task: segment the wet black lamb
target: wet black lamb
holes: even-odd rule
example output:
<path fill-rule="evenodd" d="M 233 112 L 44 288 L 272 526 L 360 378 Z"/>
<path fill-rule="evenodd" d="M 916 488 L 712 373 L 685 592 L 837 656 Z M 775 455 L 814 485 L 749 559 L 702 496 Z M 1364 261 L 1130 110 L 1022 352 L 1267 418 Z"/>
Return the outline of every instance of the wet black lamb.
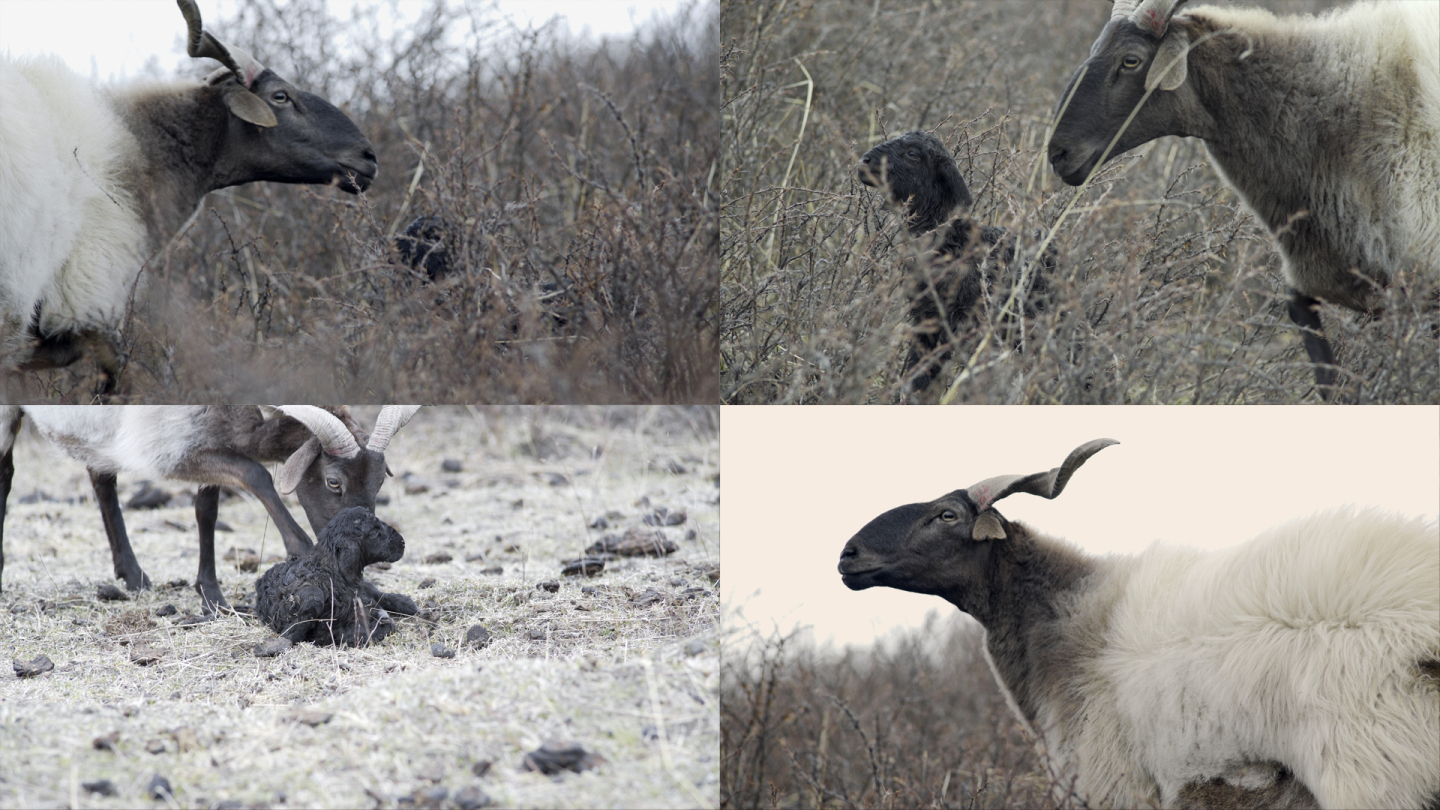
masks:
<path fill-rule="evenodd" d="M 904 368 L 913 390 L 924 391 L 950 354 L 951 336 L 963 334 L 962 326 L 972 319 L 983 292 L 1002 302 L 1009 297 L 1010 289 L 1001 289 L 1001 281 L 1011 284 L 1020 279 L 1024 264 L 1015 262 L 1016 238 L 1004 228 L 980 225 L 966 215 L 974 201 L 956 164 L 943 143 L 932 134 L 917 130 L 881 143 L 865 153 L 857 167 L 858 179 L 865 185 L 885 190 L 888 202 L 905 210 L 911 235 L 933 234 L 932 258 L 915 266 L 908 319 L 914 326 L 913 339 Z M 1015 295 L 1028 319 L 1044 308 L 1045 278 L 1056 269 L 1053 247 L 1026 273 L 1026 287 Z M 1030 244 L 1037 244 L 1040 234 L 1037 230 Z"/>
<path fill-rule="evenodd" d="M 307 556 L 278 563 L 257 581 L 255 613 L 276 632 L 293 642 L 309 641 L 322 646 L 330 644 L 360 646 L 379 641 L 395 629 L 389 613 L 416 614 L 414 601 L 402 595 L 381 593 L 377 587 L 363 579 L 363 568 L 373 562 L 397 562 L 405 552 L 404 537 L 361 506 L 340 511 L 320 533 L 316 547 Z"/>

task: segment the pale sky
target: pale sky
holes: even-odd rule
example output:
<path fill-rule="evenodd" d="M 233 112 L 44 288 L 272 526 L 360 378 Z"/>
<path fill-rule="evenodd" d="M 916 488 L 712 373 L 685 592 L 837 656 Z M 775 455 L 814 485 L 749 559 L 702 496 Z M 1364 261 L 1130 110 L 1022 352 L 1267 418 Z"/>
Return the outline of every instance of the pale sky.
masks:
<path fill-rule="evenodd" d="M 1119 440 L 1088 460 L 1056 500 L 1013 494 L 996 506 L 1002 514 L 1097 553 L 1135 553 L 1156 540 L 1208 549 L 1233 545 L 1285 520 L 1343 504 L 1375 506 L 1433 520 L 1440 514 L 1440 407 L 1038 407 L 728 406 L 722 409 L 722 595 L 727 629 L 749 624 L 765 633 L 809 624 L 818 643 L 868 644 L 897 627 L 916 627 L 932 609 L 948 619 L 959 611 L 939 598 L 878 587 L 854 593 L 843 585 L 836 569 L 842 547 L 868 521 L 894 506 L 931 500 L 995 475 L 1044 471 L 1059 465 L 1073 448 L 1094 438 Z"/>
<path fill-rule="evenodd" d="M 191 61 L 184 51 L 185 24 L 174 0 L 0 0 L 0 53 L 15 55 L 55 53 L 81 75 L 107 82 L 142 75 L 142 67 L 151 56 L 158 56 L 162 76 L 172 75 L 175 68 Z M 671 14 L 683 0 L 498 0 L 500 12 L 522 26 L 528 22 L 538 25 L 557 15 L 565 16 L 571 31 L 578 35 L 587 27 L 593 37 L 627 34 L 638 24 L 648 23 L 656 13 Z M 205 23 L 233 15 L 241 0 L 196 0 Z M 402 23 L 432 6 L 430 0 L 398 0 L 394 4 Z M 353 4 L 376 5 L 380 0 L 328 0 L 333 16 L 348 20 Z M 219 29 L 215 33 L 224 41 L 226 33 Z M 235 45 L 247 48 L 247 43 L 235 41 Z"/>

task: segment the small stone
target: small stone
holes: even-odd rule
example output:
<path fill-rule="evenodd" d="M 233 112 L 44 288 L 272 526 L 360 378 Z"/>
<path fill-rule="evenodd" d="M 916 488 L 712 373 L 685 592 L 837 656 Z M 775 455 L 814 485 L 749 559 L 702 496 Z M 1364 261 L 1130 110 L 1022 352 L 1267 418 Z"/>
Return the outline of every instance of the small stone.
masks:
<path fill-rule="evenodd" d="M 418 589 L 427 589 L 433 587 L 436 583 L 436 579 L 432 577 L 427 577 L 420 582 L 417 586 Z"/>
<path fill-rule="evenodd" d="M 486 555 L 482 552 L 478 552 L 473 554 L 468 555 L 464 558 L 466 562 L 477 562 L 482 563 L 486 561 Z"/>
<path fill-rule="evenodd" d="M 313 728 L 328 723 L 332 718 L 334 714 L 313 710 L 297 710 L 288 718 L 293 722 L 304 724 Z"/>
<path fill-rule="evenodd" d="M 599 594 L 599 590 L 597 587 L 588 585 L 582 587 L 581 591 L 583 595 L 592 596 Z"/>
<path fill-rule="evenodd" d="M 197 750 L 202 747 L 195 731 L 189 727 L 181 727 L 171 732 L 180 753 L 185 753 L 192 750 Z"/>
<path fill-rule="evenodd" d="M 113 782 L 107 779 L 103 779 L 95 781 L 87 782 L 82 782 L 82 787 L 88 792 L 108 797 L 116 795 L 117 790 Z"/>
<path fill-rule="evenodd" d="M 447 459 L 442 460 L 441 468 L 444 472 L 451 473 L 458 473 L 463 471 L 463 464 L 457 459 Z"/>
<path fill-rule="evenodd" d="M 460 810 L 476 810 L 487 807 L 491 804 L 491 799 L 478 786 L 470 785 L 457 792 L 452 799 L 453 804 Z"/>
<path fill-rule="evenodd" d="M 664 532 L 657 530 L 644 530 L 632 528 L 622 536 L 609 535 L 586 549 L 586 554 L 614 554 L 622 556 L 665 556 L 678 550 L 678 545 L 665 537 Z"/>
<path fill-rule="evenodd" d="M 536 628 L 529 631 L 528 635 L 531 640 L 542 640 L 546 639 L 547 635 L 545 630 Z"/>
<path fill-rule="evenodd" d="M 214 527 L 215 531 L 222 532 L 233 533 L 234 531 L 233 527 L 221 520 L 217 520 Z"/>
<path fill-rule="evenodd" d="M 699 639 L 693 640 L 688 643 L 685 651 L 688 656 L 693 656 L 701 654 L 705 649 L 705 643 Z"/>
<path fill-rule="evenodd" d="M 370 564 L 367 568 L 382 571 L 389 571 L 392 567 L 392 563 L 385 561 L 381 561 Z"/>
<path fill-rule="evenodd" d="M 293 642 L 284 637 L 275 637 L 255 645 L 254 652 L 255 657 L 275 657 L 288 650 L 293 646 Z"/>
<path fill-rule="evenodd" d="M 553 593 L 558 592 L 560 585 L 558 581 L 550 580 L 537 583 L 537 588 Z"/>
<path fill-rule="evenodd" d="M 132 647 L 130 654 L 130 658 L 131 662 L 139 666 L 148 666 L 157 662 L 162 658 L 163 654 L 160 650 L 144 645 Z"/>
<path fill-rule="evenodd" d="M 582 574 L 589 576 L 595 576 L 603 571 L 605 564 L 605 560 L 601 558 L 592 556 L 588 556 L 577 559 L 562 561 L 562 575 L 568 576 Z"/>
<path fill-rule="evenodd" d="M 553 487 L 566 486 L 572 483 L 569 476 L 559 473 L 551 473 L 546 476 L 549 485 Z"/>
<path fill-rule="evenodd" d="M 54 669 L 54 664 L 45 654 L 41 654 L 27 662 L 12 659 L 12 664 L 17 677 L 22 678 L 34 677 Z"/>
<path fill-rule="evenodd" d="M 112 584 L 103 584 L 98 587 L 97 592 L 98 598 L 102 601 L 128 601 L 129 597 L 118 588 Z"/>
<path fill-rule="evenodd" d="M 198 625 L 207 623 L 215 620 L 215 616 L 195 615 L 186 615 L 176 622 L 176 626 L 183 627 L 192 627 Z"/>
<path fill-rule="evenodd" d="M 430 489 L 430 484 L 426 481 L 410 473 L 406 473 L 402 476 L 405 492 L 410 495 L 427 493 Z"/>
<path fill-rule="evenodd" d="M 456 653 L 453 649 L 447 647 L 444 643 L 436 642 L 431 645 L 431 652 L 432 656 L 439 658 L 451 659 L 455 657 Z"/>
<path fill-rule="evenodd" d="M 539 749 L 525 754 L 522 763 L 523 769 L 542 772 L 547 775 L 553 775 L 564 770 L 570 770 L 578 773 L 598 767 L 607 761 L 603 757 L 586 751 L 581 745 L 573 743 L 565 744 L 551 742 L 543 744 Z"/>
<path fill-rule="evenodd" d="M 640 607 L 647 607 L 664 601 L 665 595 L 657 590 L 651 589 L 647 589 L 631 598 L 631 604 Z"/>
<path fill-rule="evenodd" d="M 166 604 L 157 609 L 155 615 L 158 617 L 166 617 L 178 614 L 177 608 L 172 604 L 166 602 Z"/>
<path fill-rule="evenodd" d="M 436 784 L 444 781 L 445 771 L 440 765 L 432 765 L 420 769 L 416 771 L 416 776 L 421 779 Z"/>
<path fill-rule="evenodd" d="M 140 490 L 128 500 L 125 505 L 127 509 L 155 509 L 161 507 L 170 502 L 173 496 L 170 492 L 153 487 L 150 481 L 143 481 L 139 483 Z"/>
<path fill-rule="evenodd" d="M 589 524 L 589 528 L 600 530 L 603 530 L 609 528 L 609 523 L 605 517 L 601 516 Z"/>
<path fill-rule="evenodd" d="M 115 751 L 115 746 L 121 736 L 118 730 L 105 735 L 99 736 L 92 740 L 92 745 L 96 750 Z"/>
<path fill-rule="evenodd" d="M 146 742 L 145 746 L 145 750 L 149 753 L 156 755 L 163 753 L 168 749 L 162 740 L 156 739 L 151 739 Z"/>
<path fill-rule="evenodd" d="M 453 558 L 450 554 L 442 551 L 433 553 L 424 557 L 424 562 L 428 564 L 441 564 L 451 562 Z"/>
<path fill-rule="evenodd" d="M 147 795 L 156 800 L 165 800 L 173 798 L 173 793 L 171 785 L 167 779 L 159 774 L 155 774 L 146 789 Z"/>
<path fill-rule="evenodd" d="M 494 764 L 488 760 L 479 760 L 472 767 L 472 773 L 477 777 L 485 777 L 491 769 Z"/>
<path fill-rule="evenodd" d="M 482 569 L 479 573 L 483 575 L 499 575 L 503 574 L 504 570 L 503 566 L 497 565 L 489 566 Z"/>
<path fill-rule="evenodd" d="M 480 649 L 489 645 L 492 641 L 492 637 L 488 630 L 482 625 L 477 624 L 469 628 L 466 634 L 466 645 L 473 649 Z"/>

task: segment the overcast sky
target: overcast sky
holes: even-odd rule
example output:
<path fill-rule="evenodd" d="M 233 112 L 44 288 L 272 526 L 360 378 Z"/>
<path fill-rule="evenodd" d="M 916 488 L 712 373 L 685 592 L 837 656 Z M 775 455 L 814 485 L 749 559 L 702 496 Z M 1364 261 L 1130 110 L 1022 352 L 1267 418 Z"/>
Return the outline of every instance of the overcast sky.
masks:
<path fill-rule="evenodd" d="M 158 56 L 163 76 L 189 59 L 184 53 L 184 22 L 174 0 L 0 0 L 0 53 L 8 52 L 14 56 L 45 53 L 58 55 L 80 74 L 106 82 L 142 75 L 142 67 L 151 56 Z M 557 15 L 564 16 L 572 32 L 578 35 L 587 27 L 595 37 L 630 33 L 635 23 L 648 23 L 656 13 L 669 14 L 683 0 L 497 0 L 502 13 L 521 25 L 529 22 L 538 25 Z M 242 0 L 196 0 L 205 21 L 232 16 Z M 422 10 L 432 7 L 430 0 L 399 0 L 394 5 L 401 21 L 418 18 Z M 334 16 L 348 20 L 354 4 L 376 5 L 378 0 L 328 0 Z M 215 32 L 224 40 L 224 30 Z"/>
<path fill-rule="evenodd" d="M 957 609 L 938 598 L 878 587 L 854 593 L 843 586 L 836 568 L 843 544 L 870 519 L 895 506 L 930 500 L 995 475 L 1044 471 L 1059 465 L 1073 448 L 1093 438 L 1119 440 L 1089 460 L 1055 501 L 1015 494 L 998 504 L 1003 515 L 1072 541 L 1091 553 L 1135 553 L 1156 540 L 1205 548 L 1233 545 L 1285 520 L 1341 504 L 1376 506 L 1434 520 L 1440 511 L 1440 409 L 1432 407 L 1023 407 L 723 407 L 722 594 L 729 628 L 751 622 L 763 631 L 813 625 L 817 642 L 867 644 L 898 626 L 917 627 L 931 609 L 949 618 Z"/>

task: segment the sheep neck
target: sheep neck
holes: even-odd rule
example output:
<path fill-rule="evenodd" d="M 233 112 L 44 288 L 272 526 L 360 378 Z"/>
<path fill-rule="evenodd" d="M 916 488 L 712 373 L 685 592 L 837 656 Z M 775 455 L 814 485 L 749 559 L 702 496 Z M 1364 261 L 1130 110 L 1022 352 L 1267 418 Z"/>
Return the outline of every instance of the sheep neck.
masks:
<path fill-rule="evenodd" d="M 982 623 L 986 630 L 987 650 L 993 670 L 1016 710 L 1033 728 L 1044 726 L 1042 712 L 1065 688 L 1051 673 L 1076 671 L 1084 657 L 1090 628 L 1076 609 L 1098 567 L 1094 559 L 1063 543 L 1035 536 L 1017 526 L 1010 540 L 999 544 L 984 572 L 984 585 L 957 597 L 945 597 Z"/>

